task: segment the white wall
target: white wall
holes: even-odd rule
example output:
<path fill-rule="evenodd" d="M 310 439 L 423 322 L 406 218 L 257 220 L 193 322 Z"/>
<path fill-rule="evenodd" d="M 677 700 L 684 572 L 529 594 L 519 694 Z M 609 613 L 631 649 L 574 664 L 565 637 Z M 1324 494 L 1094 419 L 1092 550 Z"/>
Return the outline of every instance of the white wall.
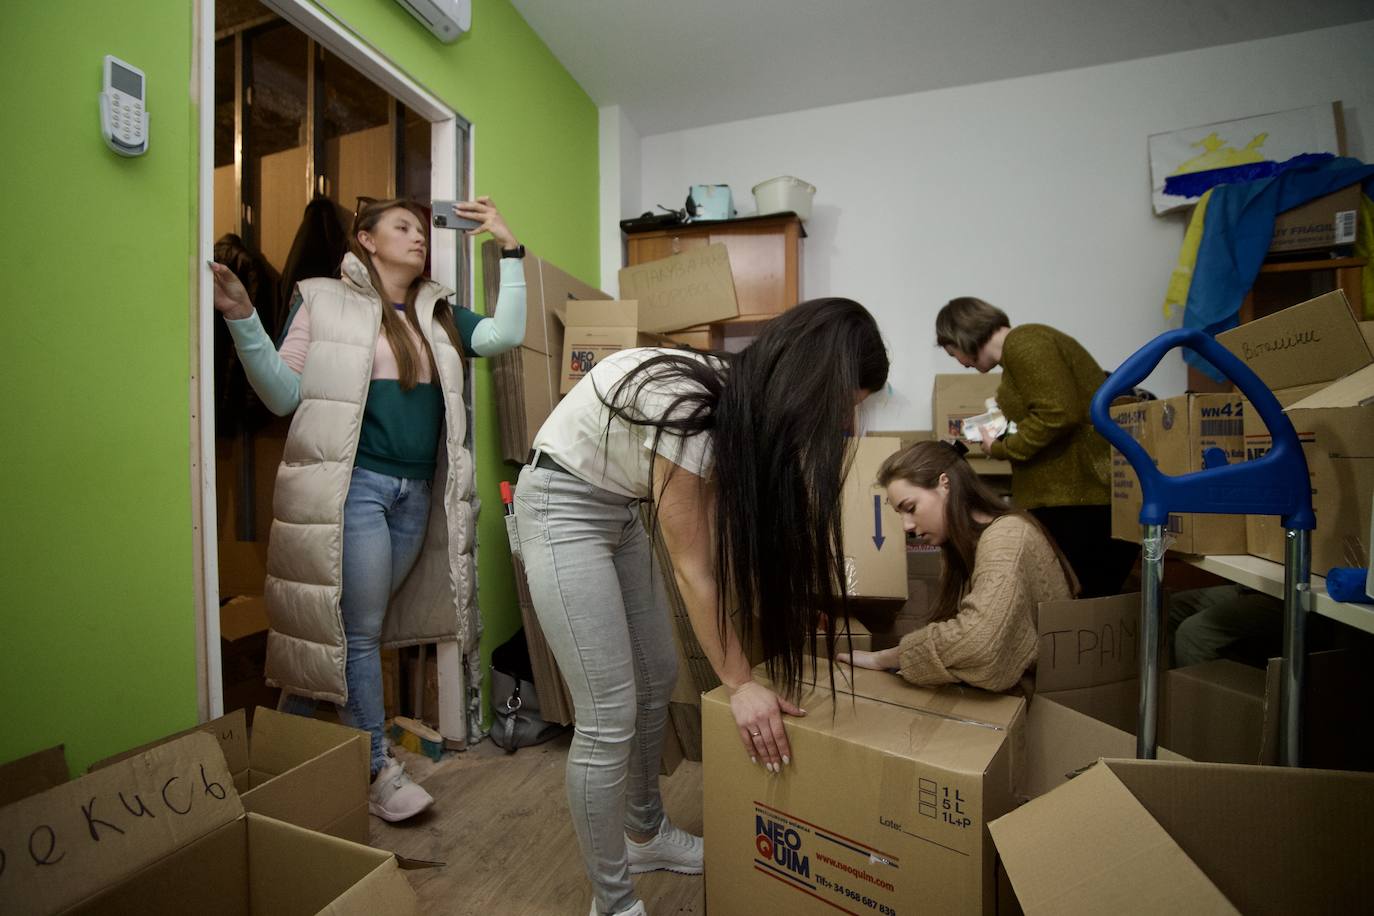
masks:
<path fill-rule="evenodd" d="M 618 269 L 624 264 L 624 243 L 618 224 L 620 219 L 639 215 L 642 211 L 639 203 L 641 178 L 641 139 L 619 105 L 599 108 L 599 199 L 600 215 L 601 289 L 614 297 L 618 294 Z"/>
<path fill-rule="evenodd" d="M 692 183 L 730 183 L 741 213 L 753 210 L 752 185 L 780 174 L 796 175 L 818 187 L 804 248 L 803 295 L 845 294 L 867 305 L 880 321 L 893 355 L 892 392 L 872 406 L 869 428 L 929 428 L 932 376 L 960 368 L 933 345 L 933 318 L 940 305 L 956 295 L 977 295 L 1006 309 L 1015 323 L 1044 322 L 1076 336 L 1109 369 L 1167 327 L 1161 300 L 1182 239 L 1183 218 L 1152 215 L 1146 137 L 1152 133 L 1340 99 L 1345 104 L 1349 154 L 1368 161 L 1374 152 L 1374 23 L 1369 23 L 1092 68 L 835 106 L 642 138 L 642 201 L 678 200 Z M 1160 394 L 1176 394 L 1184 388 L 1182 361 L 1175 352 L 1147 383 Z"/>

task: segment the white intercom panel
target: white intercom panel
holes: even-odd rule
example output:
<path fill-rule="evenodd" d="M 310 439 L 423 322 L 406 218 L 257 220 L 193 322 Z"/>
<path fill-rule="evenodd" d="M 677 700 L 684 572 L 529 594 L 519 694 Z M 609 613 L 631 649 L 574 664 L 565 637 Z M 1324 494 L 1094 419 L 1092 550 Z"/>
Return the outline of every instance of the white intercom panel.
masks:
<path fill-rule="evenodd" d="M 102 136 L 113 151 L 124 156 L 138 156 L 146 152 L 148 144 L 148 113 L 145 106 L 146 94 L 146 79 L 143 71 L 107 54 L 104 59 L 104 87 L 100 97 Z"/>

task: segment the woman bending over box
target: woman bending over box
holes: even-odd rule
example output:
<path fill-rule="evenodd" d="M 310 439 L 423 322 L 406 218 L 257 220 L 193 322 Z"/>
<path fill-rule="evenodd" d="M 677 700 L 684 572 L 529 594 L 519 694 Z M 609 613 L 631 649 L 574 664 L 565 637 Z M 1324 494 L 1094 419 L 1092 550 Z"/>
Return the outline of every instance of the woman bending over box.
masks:
<path fill-rule="evenodd" d="M 1067 562 L 1033 516 L 1009 509 L 983 484 L 955 447 L 943 442 L 920 442 L 888 458 L 879 470 L 878 483 L 887 488 L 888 501 L 902 517 L 904 529 L 941 548 L 944 562 L 933 622 L 904 636 L 898 646 L 877 652 L 853 651 L 852 663 L 860 667 L 897 670 L 905 680 L 924 687 L 960 682 L 999 692 L 1017 686 L 1037 659 L 1037 610 L 1040 602 L 1071 598 L 1078 588 Z M 850 652 L 835 655 L 840 662 L 851 662 Z"/>

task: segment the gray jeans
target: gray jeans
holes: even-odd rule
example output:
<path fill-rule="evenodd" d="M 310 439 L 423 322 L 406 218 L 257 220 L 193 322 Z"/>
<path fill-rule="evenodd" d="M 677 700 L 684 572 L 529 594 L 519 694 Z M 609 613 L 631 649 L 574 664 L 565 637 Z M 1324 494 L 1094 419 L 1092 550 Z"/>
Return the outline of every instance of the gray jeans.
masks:
<path fill-rule="evenodd" d="M 600 913 L 614 913 L 631 907 L 636 898 L 626 859 L 625 830 L 654 833 L 664 816 L 658 783 L 661 747 L 670 698 L 677 675 L 677 657 L 663 585 L 640 514 L 640 502 L 601 489 L 565 473 L 527 466 L 520 474 L 514 498 L 523 561 L 537 617 L 564 676 L 575 705 L 575 729 L 565 772 L 570 812 Z"/>

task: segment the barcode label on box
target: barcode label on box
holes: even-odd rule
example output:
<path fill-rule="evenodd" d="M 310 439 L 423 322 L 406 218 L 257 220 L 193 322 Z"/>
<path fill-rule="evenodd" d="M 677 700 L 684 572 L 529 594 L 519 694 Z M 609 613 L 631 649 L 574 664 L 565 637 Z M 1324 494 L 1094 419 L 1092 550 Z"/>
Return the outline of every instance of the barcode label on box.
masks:
<path fill-rule="evenodd" d="M 1356 221 L 1357 211 L 1353 210 L 1335 212 L 1334 225 L 1334 244 L 1342 244 L 1353 243 L 1356 238 Z"/>
<path fill-rule="evenodd" d="M 1200 434 L 1204 437 L 1218 437 L 1241 436 L 1243 432 L 1243 419 L 1203 419 L 1200 423 Z"/>

